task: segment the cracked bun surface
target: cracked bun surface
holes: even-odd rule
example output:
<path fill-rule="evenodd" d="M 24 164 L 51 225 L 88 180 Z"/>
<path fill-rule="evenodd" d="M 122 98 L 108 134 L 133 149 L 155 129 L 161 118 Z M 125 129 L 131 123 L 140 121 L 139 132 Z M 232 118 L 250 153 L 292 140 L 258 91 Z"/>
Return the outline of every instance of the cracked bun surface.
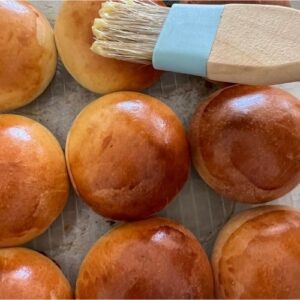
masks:
<path fill-rule="evenodd" d="M 52 29 L 47 19 L 27 1 L 4 0 L 0 2 L 0 26 L 1 30 L 0 47 L 0 112 L 11 110 L 23 106 L 37 98 L 46 88 L 52 79 L 55 73 L 57 58 L 54 37 Z"/>
<path fill-rule="evenodd" d="M 66 157 L 69 173 L 74 187 L 80 197 L 97 212 L 106 217 L 114 219 L 127 220 L 143 218 L 158 211 L 168 204 L 181 189 L 187 179 L 189 168 L 189 156 L 188 145 L 184 129 L 176 114 L 166 105 L 153 97 L 144 94 L 133 92 L 117 92 L 102 97 L 88 105 L 76 118 L 69 132 L 66 145 Z"/>
<path fill-rule="evenodd" d="M 69 187 L 67 174 L 63 152 L 59 144 L 53 135 L 47 129 L 37 122 L 30 119 L 16 115 L 0 114 L 0 229 L 0 247 L 14 246 L 25 243 L 39 235 L 46 230 L 62 211 L 67 200 Z"/>
<path fill-rule="evenodd" d="M 300 273 L 300 214 L 299 210 L 283 206 L 264 206 L 245 211 L 233 217 L 223 228 L 220 232 L 217 239 L 213 250 L 212 263 L 215 281 L 215 286 L 216 296 L 221 299 L 300 299 L 300 287 L 299 283 Z"/>
<path fill-rule="evenodd" d="M 0 250 L 0 272 L 1 276 L 0 285 L 0 295 L 1 299 L 72 299 L 72 291 L 69 283 L 60 269 L 54 262 L 45 256 L 35 251 L 24 248 L 5 248 Z"/>
<path fill-rule="evenodd" d="M 197 299 L 203 298 L 207 299 L 213 297 L 213 278 L 210 263 L 203 249 L 191 232 L 173 221 L 163 218 L 152 218 L 145 220 L 126 224 L 112 230 L 98 240 L 85 257 L 79 271 L 76 286 L 76 298 L 81 299 L 89 298 L 108 299 Z"/>
<path fill-rule="evenodd" d="M 299 182 L 300 178 L 300 101 L 286 91 L 273 87 L 235 85 L 215 92 L 199 105 L 190 123 L 189 137 L 194 164 L 199 174 L 214 190 L 228 198 L 239 202 L 260 203 L 276 199 L 291 191 Z"/>
<path fill-rule="evenodd" d="M 95 18 L 99 17 L 98 12 L 101 7 L 102 1 L 93 1 L 85 0 L 83 1 L 65 1 L 63 2 L 56 20 L 55 29 L 55 38 L 59 54 L 66 68 L 76 81 L 88 90 L 101 94 L 124 90 L 142 90 L 152 85 L 161 76 L 161 72 L 153 69 L 151 65 L 148 66 L 121 61 L 103 57 L 92 52 L 90 48 L 94 40 L 91 28 Z"/>

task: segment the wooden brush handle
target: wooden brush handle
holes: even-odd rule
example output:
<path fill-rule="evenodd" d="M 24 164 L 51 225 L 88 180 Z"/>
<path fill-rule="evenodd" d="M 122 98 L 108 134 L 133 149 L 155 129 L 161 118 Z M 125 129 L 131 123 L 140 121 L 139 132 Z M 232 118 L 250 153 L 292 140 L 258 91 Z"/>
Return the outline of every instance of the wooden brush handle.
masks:
<path fill-rule="evenodd" d="M 213 80 L 249 84 L 273 84 L 296 81 L 300 81 L 300 11 L 294 9 L 276 6 L 249 5 L 241 4 L 230 4 L 225 6 L 213 46 L 208 59 L 207 66 L 207 77 Z"/>

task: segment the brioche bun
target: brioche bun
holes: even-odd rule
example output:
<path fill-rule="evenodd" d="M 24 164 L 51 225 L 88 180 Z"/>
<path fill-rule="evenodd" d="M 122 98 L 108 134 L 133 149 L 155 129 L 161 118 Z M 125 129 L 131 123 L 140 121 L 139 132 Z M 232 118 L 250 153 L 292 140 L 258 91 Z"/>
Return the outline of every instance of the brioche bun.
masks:
<path fill-rule="evenodd" d="M 25 1 L 4 0 L 0 2 L 0 26 L 1 30 L 0 47 L 0 112 L 11 110 L 23 106 L 37 98 L 47 87 L 55 73 L 57 58 L 53 32 L 49 23 L 45 17 L 29 3 Z"/>
<path fill-rule="evenodd" d="M 259 203 L 277 199 L 290 191 L 300 182 L 300 101 L 286 91 L 273 87 L 235 85 L 215 92 L 199 105 L 191 121 L 190 126 L 189 136 L 194 164 L 201 177 L 217 192 L 233 200 L 249 203 Z"/>
<path fill-rule="evenodd" d="M 62 272 L 55 263 L 45 256 L 35 251 L 24 248 L 7 248 L 3 249 L 0 249 L 0 272 L 1 276 L 0 285 L 0 291 L 1 299 L 72 299 L 72 291 L 69 283 Z"/>
<path fill-rule="evenodd" d="M 212 263 L 214 272 L 216 296 L 222 299 L 300 299 L 300 287 L 299 283 L 300 273 L 300 212 L 294 209 L 282 206 L 266 206 L 249 210 L 241 213 L 231 219 L 224 227 L 219 234 L 214 247 L 212 258 Z"/>
<path fill-rule="evenodd" d="M 52 134 L 44 127 L 35 121 L 21 116 L 0 114 L 0 229 L 0 247 L 14 246 L 25 243 L 39 235 L 46 230 L 62 211 L 68 196 L 68 178 L 63 153 L 59 144 Z"/>
<path fill-rule="evenodd" d="M 210 264 L 206 255 L 200 244 L 192 234 L 182 226 L 170 220 L 161 218 L 153 218 L 137 222 L 127 224 L 114 229 L 98 240 L 85 257 L 80 269 L 76 285 L 76 298 L 81 299 L 89 298 L 112 299 L 185 299 L 213 298 L 213 281 Z"/>
<path fill-rule="evenodd" d="M 152 85 L 160 76 L 162 72 L 154 70 L 152 66 L 137 64 L 106 58 L 96 54 L 90 50 L 93 41 L 92 26 L 95 18 L 99 18 L 98 12 L 103 1 L 92 1 L 87 0 L 83 1 L 64 1 L 57 17 L 55 27 L 55 34 L 56 42 L 59 54 L 66 68 L 78 83 L 87 89 L 96 93 L 108 93 L 123 90 L 142 90 Z"/>
<path fill-rule="evenodd" d="M 189 168 L 189 157 L 188 146 L 183 126 L 173 111 L 167 106 L 155 98 L 144 94 L 133 92 L 117 92 L 102 97 L 88 105 L 76 118 L 69 132 L 66 145 L 66 157 L 69 173 L 74 187 L 81 198 L 97 212 L 106 217 L 114 219 L 127 220 L 144 218 L 162 209 L 180 190 L 187 179 Z"/>

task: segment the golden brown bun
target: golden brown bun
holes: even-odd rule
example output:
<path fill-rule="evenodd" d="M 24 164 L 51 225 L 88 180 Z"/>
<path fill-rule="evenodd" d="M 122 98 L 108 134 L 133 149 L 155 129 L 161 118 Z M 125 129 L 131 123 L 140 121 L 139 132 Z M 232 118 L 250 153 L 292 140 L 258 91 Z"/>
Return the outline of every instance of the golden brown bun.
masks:
<path fill-rule="evenodd" d="M 202 4 L 228 4 L 232 3 L 251 4 L 271 5 L 288 6 L 289 8 L 290 4 L 290 1 L 288 0 L 182 0 L 179 2 L 184 3 L 190 3 L 197 4 L 195 3 Z"/>
<path fill-rule="evenodd" d="M 90 250 L 82 263 L 76 283 L 76 297 L 80 299 L 88 298 L 109 299 L 160 299 L 185 299 L 213 298 L 213 279 L 210 265 L 207 257 L 201 246 L 192 233 L 182 226 L 170 220 L 162 218 L 153 218 L 120 226 L 103 236 Z"/>
<path fill-rule="evenodd" d="M 77 81 L 84 87 L 89 90 L 98 93 L 108 93 L 123 90 L 142 90 L 152 85 L 160 76 L 162 72 L 154 70 L 152 66 L 148 66 L 120 61 L 102 57 L 92 52 L 90 48 L 93 42 L 92 26 L 95 18 L 99 17 L 98 12 L 101 7 L 101 1 L 66 1 L 62 4 L 55 26 L 55 36 L 59 54 L 66 68 L 74 78 Z"/>
<path fill-rule="evenodd" d="M 1 30 L 0 47 L 0 112 L 6 111 L 23 106 L 38 97 L 46 88 L 50 82 L 55 72 L 57 58 L 53 32 L 46 18 L 30 4 L 23 1 L 5 0 L 0 2 L 0 26 Z"/>
<path fill-rule="evenodd" d="M 267 206 L 249 210 L 239 214 L 230 220 L 220 232 L 213 250 L 212 261 L 216 287 L 216 293 L 219 298 L 236 299 L 261 299 L 300 298 L 300 287 L 299 283 L 300 273 L 300 212 L 294 209 L 282 206 Z"/>
<path fill-rule="evenodd" d="M 69 173 L 74 187 L 81 198 L 96 211 L 106 217 L 123 220 L 144 218 L 160 210 L 179 192 L 187 178 L 189 167 L 189 159 L 188 146 L 184 130 L 179 120 L 173 111 L 166 105 L 154 98 L 144 94 L 133 92 L 116 92 L 100 98 L 89 105 L 78 115 L 69 132 L 66 145 L 66 156 Z"/>
<path fill-rule="evenodd" d="M 242 202 L 255 203 L 270 201 L 284 195 L 296 186 L 300 179 L 300 102 L 290 94 L 278 88 L 236 85 L 218 91 L 210 96 L 206 101 L 200 104 L 194 115 L 190 124 L 190 131 L 189 135 L 193 159 L 197 171 L 208 184 L 219 193 L 231 199 Z"/>
<path fill-rule="evenodd" d="M 8 115 L 2 114 L 0 117 L 0 229 L 0 247 L 12 246 L 22 244 L 32 239 L 47 229 L 47 228 L 61 212 L 66 202 L 68 195 L 68 181 L 63 152 L 53 135 L 44 127 L 38 123 L 30 119 L 15 115 Z"/>
<path fill-rule="evenodd" d="M 69 283 L 60 269 L 48 258 L 35 251 L 24 248 L 7 248 L 5 249 L 0 249 L 0 273 L 1 277 L 0 284 L 0 295 L 1 299 L 72 299 L 72 291 Z"/>

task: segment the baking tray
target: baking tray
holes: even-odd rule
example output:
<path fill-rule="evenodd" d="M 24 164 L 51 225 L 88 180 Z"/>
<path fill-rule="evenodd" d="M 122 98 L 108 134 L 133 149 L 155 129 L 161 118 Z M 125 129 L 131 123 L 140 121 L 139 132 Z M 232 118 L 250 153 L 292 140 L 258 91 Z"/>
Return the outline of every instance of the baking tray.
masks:
<path fill-rule="evenodd" d="M 79 199 L 72 189 L 68 202 L 63 212 L 59 217 L 45 233 L 28 244 L 29 247 L 45 253 L 58 263 L 67 277 L 74 286 L 80 263 L 90 247 L 101 236 L 118 223 L 104 218 L 96 214 Z M 159 215 L 171 218 L 183 224 L 192 231 L 202 244 L 209 255 L 211 251 L 217 232 L 231 215 L 250 206 L 234 203 L 213 192 L 200 178 L 192 168 L 188 181 L 181 192 Z M 89 103 L 100 96 L 90 92 L 81 87 L 68 73 L 59 60 L 57 67 L 56 74 L 52 82 L 45 92 L 35 101 L 31 104 L 14 112 L 39 121 L 51 130 L 58 139 L 64 149 L 67 134 L 72 122 L 78 113 Z M 171 107 L 178 115 L 186 128 L 193 112 L 199 102 L 217 88 L 198 77 L 169 73 L 165 73 L 157 84 L 145 91 L 147 93 L 159 99 Z M 42 11 L 53 25 L 61 2 L 55 1 L 32 1 L 33 5 Z M 286 196 L 274 202 L 300 207 L 300 186 Z M 300 98 L 300 82 L 282 85 L 280 86 Z M 300 2 L 295 2 L 299 7 Z"/>

